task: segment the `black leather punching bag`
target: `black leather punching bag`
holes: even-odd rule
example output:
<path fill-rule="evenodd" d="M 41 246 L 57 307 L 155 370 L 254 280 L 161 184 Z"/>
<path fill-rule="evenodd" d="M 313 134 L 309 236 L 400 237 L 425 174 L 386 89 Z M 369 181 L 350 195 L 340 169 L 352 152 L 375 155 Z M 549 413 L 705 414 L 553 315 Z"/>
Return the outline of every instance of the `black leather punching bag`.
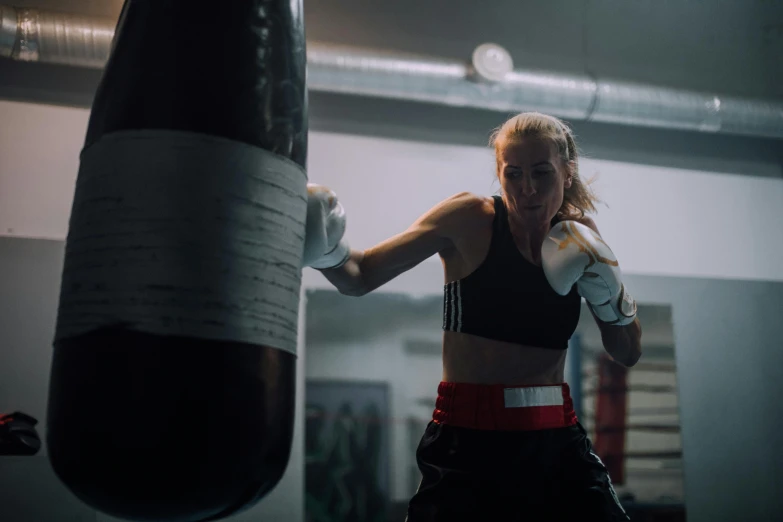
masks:
<path fill-rule="evenodd" d="M 113 49 L 94 101 L 81 161 L 67 240 L 49 395 L 47 445 L 54 472 L 78 498 L 103 513 L 130 520 L 191 521 L 217 520 L 254 504 L 277 484 L 288 463 L 293 429 L 297 327 L 306 202 L 306 129 L 305 48 L 301 0 L 126 0 L 117 28 Z"/>

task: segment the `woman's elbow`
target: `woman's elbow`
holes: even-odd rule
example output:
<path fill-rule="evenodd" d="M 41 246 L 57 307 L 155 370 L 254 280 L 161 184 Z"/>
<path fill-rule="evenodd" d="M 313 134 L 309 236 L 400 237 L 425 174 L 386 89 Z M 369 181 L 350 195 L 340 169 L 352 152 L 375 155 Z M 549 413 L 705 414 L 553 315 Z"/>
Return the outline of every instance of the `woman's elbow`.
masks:
<path fill-rule="evenodd" d="M 631 353 L 626 354 L 621 358 L 615 358 L 616 362 L 627 368 L 630 368 L 636 365 L 640 359 L 642 354 L 641 349 L 637 349 L 630 352 Z"/>

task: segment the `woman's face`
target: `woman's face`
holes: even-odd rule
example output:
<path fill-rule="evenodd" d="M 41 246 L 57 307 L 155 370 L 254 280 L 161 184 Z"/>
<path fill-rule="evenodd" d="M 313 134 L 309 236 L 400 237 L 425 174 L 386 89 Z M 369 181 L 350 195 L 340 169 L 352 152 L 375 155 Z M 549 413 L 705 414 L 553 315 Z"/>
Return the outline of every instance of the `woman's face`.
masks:
<path fill-rule="evenodd" d="M 558 154 L 556 145 L 549 140 L 519 138 L 504 144 L 498 158 L 498 176 L 509 210 L 516 213 L 527 224 L 534 225 L 538 224 L 542 225 L 549 224 L 556 215 L 563 202 L 565 188 L 571 187 L 571 177 L 568 166 Z"/>

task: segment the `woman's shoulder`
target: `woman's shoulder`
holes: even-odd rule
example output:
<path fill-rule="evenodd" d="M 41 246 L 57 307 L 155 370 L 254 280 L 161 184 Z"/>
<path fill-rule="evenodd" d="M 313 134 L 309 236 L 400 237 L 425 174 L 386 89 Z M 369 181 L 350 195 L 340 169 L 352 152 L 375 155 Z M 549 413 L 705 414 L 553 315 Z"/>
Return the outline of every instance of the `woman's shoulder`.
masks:
<path fill-rule="evenodd" d="M 469 192 L 461 192 L 451 196 L 440 203 L 446 210 L 454 215 L 458 218 L 468 220 L 468 221 L 487 217 L 492 218 L 495 212 L 495 201 L 493 197 L 484 196 Z"/>
<path fill-rule="evenodd" d="M 461 192 L 448 197 L 437 204 L 421 217 L 414 225 L 437 231 L 437 235 L 447 237 L 455 243 L 467 236 L 472 237 L 474 232 L 490 227 L 494 217 L 494 201 L 492 197 L 486 197 L 467 192 Z"/>

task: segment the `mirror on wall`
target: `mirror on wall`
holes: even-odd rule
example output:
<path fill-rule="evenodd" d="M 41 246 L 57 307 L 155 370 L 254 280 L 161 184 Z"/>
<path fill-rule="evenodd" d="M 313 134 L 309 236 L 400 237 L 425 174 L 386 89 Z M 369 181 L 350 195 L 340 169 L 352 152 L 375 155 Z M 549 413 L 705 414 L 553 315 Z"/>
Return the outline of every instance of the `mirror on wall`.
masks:
<path fill-rule="evenodd" d="M 310 290 L 306 297 L 306 424 L 305 513 L 309 522 L 404 520 L 406 506 L 422 478 L 414 460 L 416 448 L 433 411 L 438 384 L 441 379 L 441 338 L 442 310 L 441 296 L 416 297 L 404 294 L 376 292 L 360 298 L 344 296 L 333 290 Z M 570 384 L 579 420 L 588 431 L 595 450 L 609 470 L 619 498 L 630 515 L 644 516 L 644 520 L 685 520 L 676 363 L 670 306 L 639 304 L 639 317 L 644 327 L 642 360 L 630 370 L 613 362 L 602 349 L 600 333 L 589 311 L 584 308 L 566 358 L 566 381 Z"/>
<path fill-rule="evenodd" d="M 671 307 L 667 305 L 641 305 L 638 314 L 643 327 L 642 358 L 632 369 L 613 363 L 602 348 L 600 333 L 588 310 L 584 308 L 567 356 L 566 379 L 579 394 L 578 414 L 589 435 L 596 453 L 608 468 L 617 493 L 633 520 L 635 512 L 641 520 L 684 520 L 683 462 L 675 353 Z"/>

